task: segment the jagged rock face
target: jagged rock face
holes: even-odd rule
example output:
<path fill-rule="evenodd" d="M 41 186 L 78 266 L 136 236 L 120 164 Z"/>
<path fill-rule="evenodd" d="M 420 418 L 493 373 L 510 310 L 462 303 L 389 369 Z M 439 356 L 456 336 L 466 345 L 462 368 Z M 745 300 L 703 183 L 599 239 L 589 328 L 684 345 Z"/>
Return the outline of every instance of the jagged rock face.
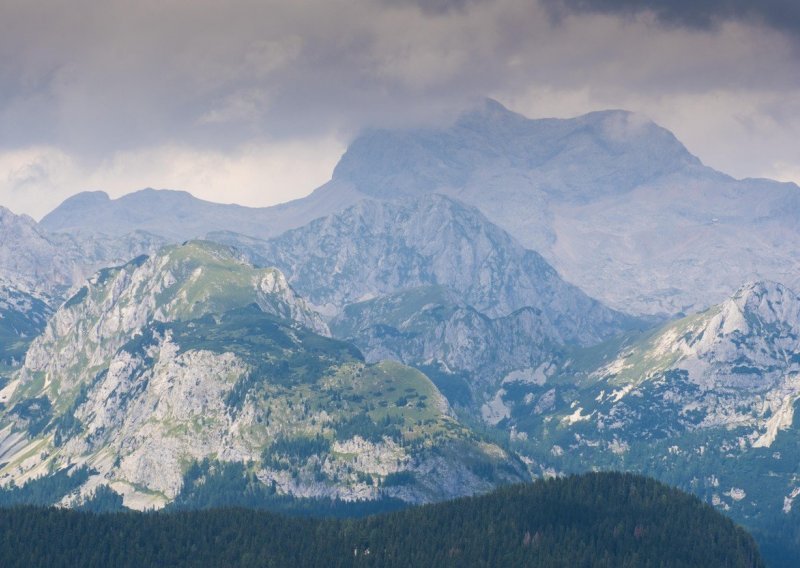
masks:
<path fill-rule="evenodd" d="M 15 215 L 7 209 L 0 207 L 0 278 L 43 293 L 57 296 L 65 290 L 80 282 L 101 268 L 124 263 L 139 255 L 154 252 L 165 244 L 163 239 L 141 231 L 135 231 L 126 235 L 113 238 L 91 232 L 76 232 L 72 234 L 54 234 L 47 231 L 29 217 Z"/>
<path fill-rule="evenodd" d="M 143 231 L 134 231 L 128 234 L 117 237 L 81 232 L 67 234 L 49 233 L 49 238 L 58 248 L 60 252 L 69 263 L 71 267 L 72 277 L 71 283 L 73 287 L 82 285 L 84 281 L 99 270 L 110 267 L 123 265 L 133 259 L 143 255 L 154 255 L 168 243 L 166 239 Z"/>
<path fill-rule="evenodd" d="M 561 356 L 564 346 L 560 331 L 534 308 L 523 308 L 507 316 L 492 319 L 460 301 L 455 293 L 443 288 L 429 287 L 415 289 L 349 306 L 330 325 L 336 336 L 351 339 L 362 351 L 368 361 L 390 358 L 408 364 L 425 367 L 438 366 L 442 372 L 437 383 L 447 395 L 446 382 L 464 380 L 478 400 L 484 391 L 498 388 L 508 374 L 533 375 L 538 368 L 545 369 Z"/>
<path fill-rule="evenodd" d="M 15 215 L 5 208 L 0 207 L 0 364 L 18 366 L 24 357 L 27 346 L 44 328 L 46 320 L 64 300 L 71 287 L 82 284 L 84 279 L 101 268 L 122 264 L 139 255 L 153 252 L 163 245 L 163 240 L 147 233 L 137 232 L 121 237 L 111 238 L 94 234 L 50 234 L 29 217 Z"/>
<path fill-rule="evenodd" d="M 190 242 L 100 273 L 60 308 L 28 353 L 24 366 L 0 392 L 6 410 L 0 417 L 0 481 L 17 483 L 69 467 L 86 466 L 94 473 L 78 492 L 65 498 L 64 505 L 79 503 L 101 483 L 124 495 L 126 505 L 138 509 L 162 506 L 179 495 L 188 466 L 204 459 L 244 463 L 260 481 L 293 496 L 356 499 L 395 497 L 420 502 L 487 490 L 499 482 L 521 479 L 526 472 L 498 447 L 482 443 L 452 416 L 445 398 L 422 373 L 395 363 L 366 364 L 353 346 L 327 337 L 327 326 L 289 286 L 278 269 L 253 269 L 226 247 L 206 242 Z M 381 479 L 403 472 L 405 482 L 380 488 Z"/>
<path fill-rule="evenodd" d="M 4 366 L 12 368 L 17 367 L 22 363 L 29 344 L 42 332 L 46 325 L 48 319 L 52 314 L 52 298 L 40 292 L 19 288 L 19 283 L 10 283 L 0 278 L 0 369 Z"/>
<path fill-rule="evenodd" d="M 323 334 L 328 334 L 326 323 L 295 294 L 279 271 L 272 269 L 255 270 L 240 260 L 226 247 L 209 243 L 191 242 L 185 245 L 169 247 L 154 257 L 141 257 L 124 266 L 101 271 L 64 304 L 49 323 L 42 337 L 30 347 L 22 374 L 22 381 L 31 380 L 38 373 L 43 374 L 45 387 L 57 380 L 57 389 L 68 391 L 78 384 L 91 379 L 92 370 L 106 361 L 149 323 L 195 319 L 209 313 L 219 313 L 256 303 L 264 312 L 295 321 Z M 59 345 L 66 337 L 72 340 L 66 345 Z"/>
<path fill-rule="evenodd" d="M 53 296 L 70 282 L 71 274 L 69 264 L 59 253 L 58 247 L 39 229 L 34 220 L 26 216 L 17 216 L 7 209 L 0 206 L 0 367 L 18 367 L 21 363 L 28 345 L 44 328 L 47 319 L 53 312 L 58 300 Z"/>
<path fill-rule="evenodd" d="M 592 345 L 636 324 L 633 320 L 607 309 L 562 280 L 538 254 L 526 250 L 477 212 L 443 196 L 435 195 L 397 203 L 365 201 L 337 215 L 327 217 L 266 242 L 233 234 L 216 234 L 211 237 L 235 245 L 257 264 L 279 266 L 297 289 L 328 314 L 337 314 L 332 322 L 337 336 L 355 342 L 371 362 L 388 358 L 425 369 L 436 376 L 436 383 L 454 403 L 480 406 L 487 389 L 496 388 L 509 373 L 531 374 L 556 362 L 568 344 Z"/>
<path fill-rule="evenodd" d="M 34 220 L 26 216 L 17 216 L 7 209 L 0 206 L 0 276 L 8 280 L 22 281 L 31 285 L 35 284 L 41 288 L 70 285 L 72 276 L 72 270 L 60 250 L 37 225 Z"/>
<path fill-rule="evenodd" d="M 679 357 L 675 364 L 677 368 L 686 370 L 690 379 L 704 389 L 746 389 L 755 392 L 764 392 L 772 389 L 788 375 L 800 369 L 800 298 L 792 291 L 778 283 L 760 282 L 744 286 L 729 300 L 699 317 L 696 326 L 691 326 L 683 336 L 673 341 L 672 352 Z M 671 336 L 660 338 L 660 345 L 664 345 Z"/>
<path fill-rule="evenodd" d="M 566 279 L 612 307 L 634 313 L 690 313 L 725 300 L 744 281 L 767 278 L 793 285 L 800 284 L 800 236 L 796 221 L 800 212 L 800 189 L 795 185 L 762 180 L 735 180 L 702 165 L 670 132 L 639 116 L 621 111 L 598 112 L 567 120 L 530 120 L 489 101 L 484 108 L 467 114 L 449 128 L 370 132 L 353 142 L 334 172 L 334 184 L 350 184 L 366 195 L 385 200 L 442 192 L 475 207 L 527 247 L 540 252 Z"/>
<path fill-rule="evenodd" d="M 292 285 L 326 314 L 340 313 L 344 305 L 420 286 L 439 286 L 456 292 L 464 303 L 491 317 L 507 315 L 521 308 L 535 308 L 545 321 L 542 325 L 556 330 L 562 341 L 592 343 L 617 332 L 630 323 L 630 319 L 608 309 L 565 282 L 537 253 L 524 249 L 506 233 L 486 220 L 479 212 L 442 196 L 432 195 L 424 198 L 396 203 L 364 201 L 340 214 L 321 219 L 264 243 L 238 239 L 235 235 L 215 235 L 211 237 L 235 244 L 258 263 L 276 265 L 287 274 Z"/>
<path fill-rule="evenodd" d="M 800 295 L 777 283 L 761 282 L 744 286 L 727 301 L 704 312 L 669 323 L 654 331 L 590 351 L 574 351 L 554 374 L 539 383 L 506 383 L 496 402 L 505 414 L 505 426 L 516 438 L 523 437 L 539 459 L 556 467 L 592 466 L 643 469 L 692 490 L 719 507 L 733 511 L 741 520 L 778 516 L 797 485 L 793 470 L 800 456 L 798 430 L 794 415 L 800 392 Z"/>

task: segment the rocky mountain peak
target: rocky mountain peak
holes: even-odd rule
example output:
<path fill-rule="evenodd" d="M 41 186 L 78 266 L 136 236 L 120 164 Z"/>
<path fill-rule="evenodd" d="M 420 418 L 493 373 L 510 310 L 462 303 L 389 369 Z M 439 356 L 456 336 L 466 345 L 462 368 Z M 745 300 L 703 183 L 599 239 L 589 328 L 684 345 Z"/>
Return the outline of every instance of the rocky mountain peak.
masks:
<path fill-rule="evenodd" d="M 166 247 L 152 257 L 142 256 L 123 266 L 100 271 L 56 312 L 41 336 L 30 346 L 22 372 L 23 382 L 43 372 L 46 384 L 58 385 L 63 377 L 82 377 L 86 370 L 86 361 L 96 365 L 106 360 L 143 330 L 151 322 L 170 322 L 187 321 L 209 315 L 216 315 L 255 304 L 264 312 L 302 325 L 320 334 L 329 335 L 327 325 L 291 288 L 279 270 L 270 268 L 255 269 L 240 259 L 227 246 L 201 241 Z M 75 343 L 68 349 L 54 349 L 66 339 Z M 53 356 L 54 351 L 59 351 L 59 356 Z"/>
<path fill-rule="evenodd" d="M 720 306 L 720 324 L 725 333 L 738 332 L 742 334 L 756 333 L 772 335 L 778 334 L 794 334 L 800 331 L 800 298 L 794 291 L 779 283 L 770 281 L 756 281 L 745 284 L 728 300 Z"/>
<path fill-rule="evenodd" d="M 520 125 L 530 120 L 522 115 L 512 111 L 496 100 L 491 98 L 485 98 L 476 107 L 461 114 L 457 119 L 455 123 L 457 127 L 485 130 L 490 125 L 501 127 L 513 128 L 514 125 Z"/>
<path fill-rule="evenodd" d="M 528 306 L 542 311 L 542 318 L 561 331 L 564 339 L 591 342 L 631 323 L 628 319 L 606 308 L 560 278 L 554 269 L 537 253 L 524 248 L 504 231 L 490 222 L 477 210 L 448 197 L 434 194 L 394 201 L 363 201 L 338 214 L 319 219 L 302 228 L 290 231 L 277 238 L 259 243 L 240 240 L 228 234 L 231 245 L 242 247 L 257 264 L 277 266 L 288 276 L 290 283 L 324 313 L 334 316 L 349 304 L 416 287 L 440 286 L 456 292 L 467 304 L 492 317 L 506 315 Z"/>
<path fill-rule="evenodd" d="M 187 465 L 204 460 L 244 464 L 256 474 L 255 482 L 295 496 L 353 499 L 399 498 L 415 502 L 488 489 L 494 482 L 469 470 L 474 462 L 490 468 L 498 462 L 509 480 L 519 480 L 517 468 L 500 448 L 482 443 L 453 417 L 446 400 L 425 375 L 396 363 L 366 364 L 355 346 L 327 337 L 327 326 L 292 289 L 279 269 L 251 267 L 225 245 L 193 240 L 97 273 L 57 311 L 28 352 L 23 366 L 0 391 L 0 486 L 76 467 L 86 467 L 91 476 L 76 492 L 64 497 L 63 504 L 81 503 L 101 483 L 124 496 L 125 505 L 138 509 L 164 506 L 181 492 Z M 405 481 L 397 489 L 374 482 L 395 474 Z"/>
<path fill-rule="evenodd" d="M 449 127 L 409 130 L 377 130 L 366 132 L 352 143 L 334 171 L 334 180 L 345 180 L 353 184 L 364 194 L 385 199 L 438 191 L 460 193 L 488 175 L 512 171 L 542 179 L 544 191 L 555 192 L 563 198 L 567 189 L 569 198 L 583 200 L 594 198 L 599 190 L 602 194 L 625 192 L 646 180 L 701 164 L 670 132 L 642 116 L 629 112 L 616 110 L 596 112 L 570 119 L 529 119 L 507 109 L 495 101 L 487 100 L 477 109 L 467 112 Z M 566 162 L 593 164 L 575 178 L 564 167 Z M 552 168 L 558 168 L 561 179 L 550 179 Z"/>

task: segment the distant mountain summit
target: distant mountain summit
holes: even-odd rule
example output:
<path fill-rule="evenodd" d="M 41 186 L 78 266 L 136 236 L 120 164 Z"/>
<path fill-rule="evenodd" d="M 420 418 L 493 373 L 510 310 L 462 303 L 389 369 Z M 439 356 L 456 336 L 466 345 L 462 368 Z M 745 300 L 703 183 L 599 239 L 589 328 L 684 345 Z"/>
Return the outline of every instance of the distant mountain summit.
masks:
<path fill-rule="evenodd" d="M 744 281 L 767 279 L 800 286 L 800 233 L 796 221 L 800 216 L 800 188 L 767 180 L 736 180 L 703 165 L 669 131 L 639 115 L 619 110 L 595 112 L 569 119 L 528 119 L 490 100 L 445 127 L 367 131 L 354 140 L 333 172 L 332 180 L 301 200 L 261 209 L 208 203 L 183 193 L 147 190 L 110 200 L 93 193 L 69 200 L 42 220 L 42 227 L 49 232 L 124 236 L 138 229 L 173 242 L 205 236 L 209 232 L 230 231 L 264 240 L 345 209 L 366 198 L 384 201 L 419 198 L 438 192 L 475 207 L 527 247 L 538 252 L 568 280 L 616 309 L 643 314 L 680 314 L 702 309 L 724 300 Z"/>
<path fill-rule="evenodd" d="M 571 119 L 528 119 L 489 100 L 445 127 L 367 131 L 353 142 L 327 183 L 305 198 L 266 209 L 214 204 L 181 192 L 148 189 L 115 199 L 99 191 L 74 196 L 38 223 L 0 208 L 0 486 L 36 481 L 20 490 L 69 506 L 106 498 L 136 508 L 205 503 L 216 493 L 274 503 L 277 498 L 422 502 L 475 493 L 534 474 L 547 477 L 594 468 L 636 470 L 677 485 L 784 543 L 797 542 L 800 449 L 795 412 L 800 401 L 800 267 L 800 187 L 766 180 L 737 180 L 704 166 L 670 132 L 635 114 L 606 110 Z"/>
<path fill-rule="evenodd" d="M 210 238 L 234 246 L 257 265 L 280 267 L 292 285 L 319 310 L 333 318 L 332 325 L 338 337 L 354 342 L 371 361 L 391 359 L 420 368 L 446 370 L 437 385 L 462 405 L 471 396 L 480 401 L 487 386 L 496 387 L 508 373 L 532 374 L 540 366 L 546 367 L 566 345 L 593 345 L 645 323 L 608 308 L 562 280 L 553 268 L 536 252 L 524 249 L 515 239 L 485 218 L 478 210 L 441 195 L 431 195 L 394 201 L 364 200 L 342 212 L 318 220 L 265 242 L 231 233 L 211 233 Z M 455 393 L 454 384 L 467 392 Z"/>
<path fill-rule="evenodd" d="M 489 180 L 480 179 L 487 173 L 507 177 L 523 173 L 536 176 L 536 189 L 556 198 L 585 202 L 604 195 L 624 193 L 646 181 L 679 171 L 697 167 L 701 164 L 670 132 L 642 117 L 626 111 L 609 111 L 595 112 L 573 119 L 530 119 L 510 111 L 494 100 L 487 100 L 482 107 L 464 114 L 451 127 L 443 129 L 379 130 L 366 133 L 352 143 L 334 171 L 333 180 L 351 182 L 360 192 L 377 198 L 392 199 L 398 196 L 417 196 L 424 192 L 451 190 L 457 195 Z M 498 197 L 487 192 L 486 200 Z"/>
<path fill-rule="evenodd" d="M 441 195 L 431 194 L 423 197 L 389 202 L 365 200 L 339 213 L 326 217 L 267 241 L 241 239 L 235 234 L 212 234 L 210 238 L 233 245 L 258 264 L 278 266 L 298 290 L 323 312 L 334 315 L 350 304 L 418 287 L 439 286 L 452 291 L 465 303 L 490 316 L 504 316 L 522 308 L 532 308 L 555 339 L 590 344 L 626 329 L 633 319 L 605 307 L 559 277 L 556 271 L 537 253 L 524 248 L 506 232 L 492 223 L 478 210 Z"/>
<path fill-rule="evenodd" d="M 735 180 L 701 164 L 670 132 L 639 115 L 623 111 L 594 112 L 572 119 L 527 119 L 490 100 L 481 108 L 465 114 L 449 128 L 371 131 L 353 142 L 334 172 L 334 184 L 351 185 L 360 192 L 383 200 L 440 192 L 474 206 L 526 246 L 541 253 L 568 280 L 615 308 L 644 313 L 679 313 L 701 309 L 722 300 L 744 281 L 767 278 L 797 285 L 800 261 L 797 253 L 800 237 L 795 220 L 800 216 L 800 190 L 794 185 L 761 180 Z"/>
<path fill-rule="evenodd" d="M 252 214 L 259 211 L 240 206 L 217 204 L 198 199 L 183 191 L 144 189 L 113 200 L 104 192 L 98 191 L 81 193 L 66 200 L 56 209 L 42 219 L 41 226 L 49 232 L 87 232 L 118 237 L 137 231 L 154 233 L 171 241 L 181 241 L 201 236 L 211 230 L 228 228 L 237 223 L 242 232 L 249 233 Z"/>

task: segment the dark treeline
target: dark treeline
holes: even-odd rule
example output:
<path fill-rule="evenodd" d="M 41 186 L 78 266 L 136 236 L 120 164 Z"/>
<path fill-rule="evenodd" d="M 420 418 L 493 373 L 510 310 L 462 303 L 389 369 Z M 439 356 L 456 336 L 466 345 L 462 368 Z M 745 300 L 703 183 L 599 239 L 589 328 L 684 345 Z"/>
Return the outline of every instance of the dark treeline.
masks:
<path fill-rule="evenodd" d="M 689 566 L 763 567 L 755 541 L 741 528 L 696 498 L 652 480 L 628 474 L 604 473 L 584 475 L 502 488 L 490 494 L 363 518 L 346 520 L 303 518 L 245 509 L 221 509 L 159 513 L 97 513 L 49 508 L 21 507 L 0 510 L 0 566 L 256 566 L 276 567 L 353 566 L 551 566 L 668 567 Z"/>

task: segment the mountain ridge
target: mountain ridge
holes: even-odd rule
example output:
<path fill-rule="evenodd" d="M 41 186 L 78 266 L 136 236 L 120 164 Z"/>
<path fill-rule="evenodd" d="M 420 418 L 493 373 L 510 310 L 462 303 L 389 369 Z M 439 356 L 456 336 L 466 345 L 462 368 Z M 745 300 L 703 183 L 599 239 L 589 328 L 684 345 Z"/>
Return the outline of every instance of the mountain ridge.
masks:
<path fill-rule="evenodd" d="M 213 238 L 239 248 L 256 264 L 277 266 L 286 274 L 290 282 L 323 313 L 334 316 L 349 304 L 421 286 L 442 286 L 459 293 L 465 302 L 491 317 L 506 315 L 521 308 L 531 307 L 540 311 L 554 332 L 562 334 L 561 340 L 590 343 L 625 328 L 634 319 L 608 309 L 559 277 L 556 271 L 536 252 L 525 249 L 503 230 L 490 222 L 476 208 L 464 205 L 449 197 L 435 194 L 416 199 L 388 202 L 364 200 L 340 213 L 326 217 L 267 241 L 242 240 L 235 234 L 209 235 Z"/>
<path fill-rule="evenodd" d="M 773 279 L 798 287 L 800 238 L 795 221 L 800 212 L 800 189 L 796 185 L 760 179 L 737 180 L 704 165 L 667 130 L 641 116 L 624 111 L 600 111 L 569 119 L 528 119 L 491 101 L 478 110 L 467 112 L 446 127 L 367 131 L 353 141 L 335 168 L 331 180 L 302 199 L 267 208 L 244 208 L 196 201 L 182 205 L 188 220 L 162 208 L 145 207 L 154 217 L 147 230 L 176 241 L 202 237 L 212 231 L 232 231 L 260 239 L 272 238 L 322 217 L 335 214 L 366 198 L 391 201 L 440 193 L 477 208 L 490 220 L 510 233 L 527 248 L 537 251 L 568 280 L 615 309 L 650 315 L 678 315 L 700 310 L 726 299 L 740 283 L 755 279 Z M 77 212 L 74 221 L 62 206 L 43 219 L 42 227 L 52 232 L 84 229 L 119 237 L 138 228 L 124 217 L 125 197 Z"/>
<path fill-rule="evenodd" d="M 502 414 L 501 426 L 513 441 L 512 447 L 544 470 L 574 472 L 592 468 L 629 470 L 653 476 L 695 494 L 768 539 L 771 530 L 787 531 L 796 517 L 796 498 L 800 493 L 794 468 L 800 455 L 796 414 L 800 397 L 800 294 L 776 282 L 755 282 L 744 285 L 727 300 L 704 311 L 588 349 L 570 351 L 539 381 L 514 380 L 505 383 L 496 395 L 494 411 Z M 789 536 L 782 544 L 788 550 L 797 550 Z"/>
<path fill-rule="evenodd" d="M 254 269 L 226 246 L 194 240 L 98 273 L 59 309 L 26 354 L 24 365 L 0 391 L 0 484 L 21 484 L 85 467 L 86 478 L 64 495 L 60 504 L 77 507 L 102 487 L 121 495 L 126 506 L 137 509 L 160 508 L 177 498 L 199 463 L 211 469 L 241 463 L 241 476 L 252 476 L 257 486 L 285 495 L 353 501 L 391 499 L 420 502 L 485 491 L 502 482 L 525 479 L 525 467 L 499 447 L 480 438 L 453 415 L 446 400 L 424 374 L 394 362 L 367 364 L 354 346 L 328 337 L 328 326 L 289 285 L 277 268 Z"/>

